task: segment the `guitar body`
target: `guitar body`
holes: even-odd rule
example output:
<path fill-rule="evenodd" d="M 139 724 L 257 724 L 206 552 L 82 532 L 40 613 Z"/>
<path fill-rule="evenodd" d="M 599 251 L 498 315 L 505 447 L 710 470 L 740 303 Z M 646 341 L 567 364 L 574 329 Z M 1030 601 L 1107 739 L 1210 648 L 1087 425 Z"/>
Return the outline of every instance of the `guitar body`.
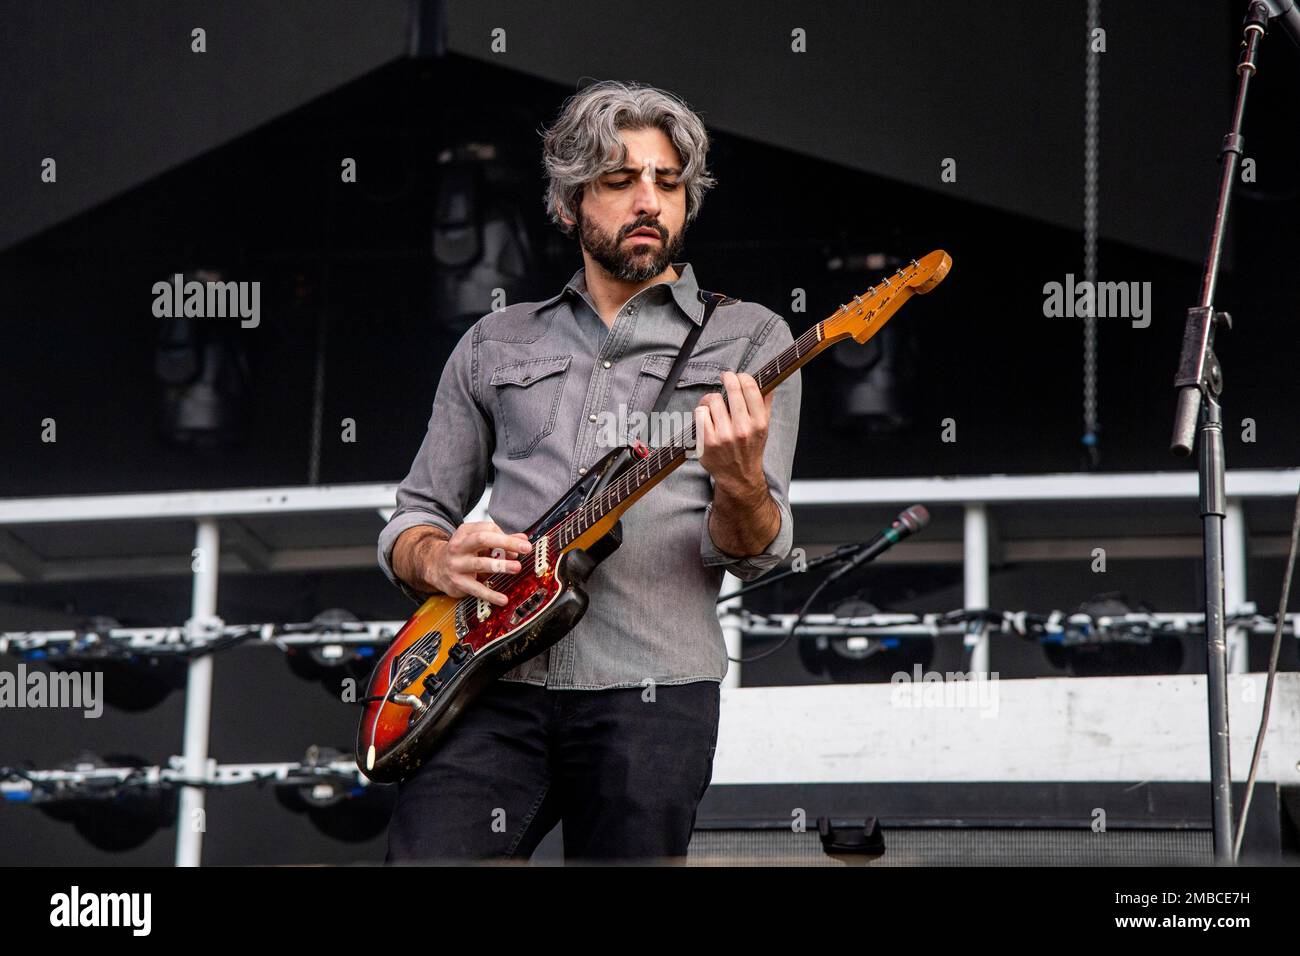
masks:
<path fill-rule="evenodd" d="M 489 576 L 483 583 L 509 600 L 501 607 L 473 597 L 431 596 L 400 630 L 369 677 L 356 744 L 357 765 L 372 781 L 393 782 L 417 769 L 473 699 L 503 673 L 555 644 L 577 624 L 589 606 L 584 584 L 596 566 L 621 544 L 621 514 L 684 461 L 695 431 L 692 422 L 671 443 L 652 450 L 641 443 L 611 450 L 525 533 L 534 546 L 531 554 L 520 556 L 521 572 Z M 860 344 L 867 342 L 911 296 L 930 292 L 947 276 L 952 259 L 940 249 L 915 260 L 808 330 L 753 375 L 762 393 L 767 394 L 798 368 L 835 343 L 850 339 Z"/>
<path fill-rule="evenodd" d="M 582 540 L 555 557 L 539 546 L 551 530 L 565 521 L 613 472 L 625 450 L 615 448 L 526 532 L 535 552 L 519 557 L 524 569 L 512 582 L 497 589 L 509 599 L 505 605 L 486 605 L 474 599 L 432 595 L 404 625 L 375 666 L 368 681 L 356 747 L 357 764 L 370 779 L 380 783 L 394 782 L 418 768 L 473 699 L 502 674 L 560 641 L 583 617 L 590 602 L 584 586 L 594 568 L 621 544 L 621 525 L 616 523 L 587 546 Z"/>

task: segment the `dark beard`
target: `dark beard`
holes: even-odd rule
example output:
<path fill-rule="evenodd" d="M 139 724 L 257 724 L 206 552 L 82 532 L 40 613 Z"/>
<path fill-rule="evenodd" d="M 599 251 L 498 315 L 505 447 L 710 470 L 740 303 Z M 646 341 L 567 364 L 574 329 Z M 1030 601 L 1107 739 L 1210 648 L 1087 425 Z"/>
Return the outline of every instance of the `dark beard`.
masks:
<path fill-rule="evenodd" d="M 674 259 L 679 258 L 684 247 L 685 227 L 673 237 L 665 237 L 666 229 L 655 222 L 639 219 L 615 235 L 610 235 L 583 218 L 579 209 L 577 216 L 580 246 L 603 268 L 614 278 L 621 281 L 635 283 L 645 282 L 663 273 Z M 652 228 L 659 233 L 661 240 L 659 247 L 640 252 L 634 251 L 637 247 L 625 247 L 622 242 L 630 233 L 642 227 Z"/>

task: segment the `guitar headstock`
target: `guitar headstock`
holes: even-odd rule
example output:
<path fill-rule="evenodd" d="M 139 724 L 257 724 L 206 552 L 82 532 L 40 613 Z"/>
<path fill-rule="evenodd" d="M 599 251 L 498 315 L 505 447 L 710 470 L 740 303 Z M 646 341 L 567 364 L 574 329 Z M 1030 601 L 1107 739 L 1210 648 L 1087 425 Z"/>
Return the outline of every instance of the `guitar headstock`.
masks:
<path fill-rule="evenodd" d="M 831 340 L 852 336 L 859 344 L 864 343 L 875 334 L 900 306 L 913 294 L 925 294 L 939 284 L 950 270 L 952 260 L 944 250 L 935 250 L 920 260 L 913 260 L 894 274 L 843 306 L 823 323 L 825 338 Z"/>

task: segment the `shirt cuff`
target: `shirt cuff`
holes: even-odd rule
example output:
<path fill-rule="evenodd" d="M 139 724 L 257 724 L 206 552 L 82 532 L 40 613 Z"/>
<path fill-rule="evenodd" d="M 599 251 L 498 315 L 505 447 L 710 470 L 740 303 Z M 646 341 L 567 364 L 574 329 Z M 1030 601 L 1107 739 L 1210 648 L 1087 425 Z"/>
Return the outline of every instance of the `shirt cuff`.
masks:
<path fill-rule="evenodd" d="M 714 502 L 709 502 L 705 510 L 700 552 L 704 567 L 721 566 L 742 581 L 752 581 L 781 563 L 790 552 L 793 541 L 793 520 L 789 505 L 778 496 L 769 494 L 777 506 L 780 514 L 780 526 L 776 535 L 768 546 L 758 554 L 742 557 L 731 556 L 718 549 L 710 534 L 709 524 Z"/>
<path fill-rule="evenodd" d="M 428 526 L 440 528 L 450 536 L 455 530 L 444 520 L 426 512 L 410 511 L 393 515 L 380 533 L 378 543 L 378 557 L 380 566 L 387 578 L 407 596 L 418 604 L 423 604 L 429 595 L 418 592 L 396 576 L 392 567 L 392 552 L 397 540 L 403 532 L 413 527 Z"/>

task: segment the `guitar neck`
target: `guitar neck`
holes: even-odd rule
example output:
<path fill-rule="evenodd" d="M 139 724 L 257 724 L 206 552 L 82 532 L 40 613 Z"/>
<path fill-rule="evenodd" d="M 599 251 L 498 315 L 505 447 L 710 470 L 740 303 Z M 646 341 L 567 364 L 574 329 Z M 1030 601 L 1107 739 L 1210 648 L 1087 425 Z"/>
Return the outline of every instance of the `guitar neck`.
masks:
<path fill-rule="evenodd" d="M 861 345 L 878 333 L 893 314 L 914 294 L 926 294 L 938 285 L 950 271 L 952 260 L 941 248 L 909 264 L 862 295 L 857 295 L 826 319 L 814 325 L 778 355 L 752 374 L 762 394 L 766 395 L 793 373 L 829 346 L 849 337 Z M 546 533 L 547 544 L 558 554 L 598 524 L 603 524 L 597 535 L 604 534 L 627 508 L 686 460 L 688 449 L 695 445 L 694 417 L 667 445 L 654 449 L 616 477 L 608 486 Z"/>
<path fill-rule="evenodd" d="M 686 460 L 688 449 L 694 445 L 695 424 L 693 419 L 668 444 L 652 450 L 647 456 L 613 480 L 603 492 L 572 515 L 556 529 L 560 538 L 552 544 L 561 550 L 598 522 L 609 517 L 616 519 L 640 497 L 669 475 L 672 471 Z M 825 320 L 813 326 L 779 354 L 760 368 L 753 376 L 762 394 L 766 395 L 813 357 L 839 340 L 849 337 L 847 332 L 828 337 Z"/>

